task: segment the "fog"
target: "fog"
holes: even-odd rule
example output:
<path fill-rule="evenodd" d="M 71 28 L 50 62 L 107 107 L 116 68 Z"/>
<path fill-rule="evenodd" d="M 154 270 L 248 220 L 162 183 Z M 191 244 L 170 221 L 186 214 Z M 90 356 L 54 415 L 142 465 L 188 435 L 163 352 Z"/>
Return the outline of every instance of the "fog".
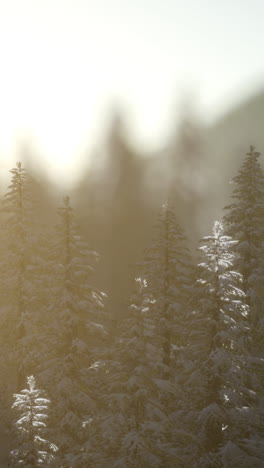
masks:
<path fill-rule="evenodd" d="M 111 446 L 112 426 L 101 424 L 109 410 L 116 416 L 118 387 L 113 386 L 114 400 L 109 404 L 109 386 L 114 385 L 118 368 L 136 362 L 124 377 L 122 384 L 148 369 L 151 385 L 169 376 L 161 367 L 169 364 L 176 383 L 179 373 L 182 387 L 180 397 L 185 395 L 185 380 L 182 363 L 173 357 L 188 343 L 185 317 L 194 318 L 189 297 L 197 295 L 195 277 L 199 240 L 210 233 L 214 222 L 222 219 L 224 207 L 230 203 L 231 179 L 235 176 L 251 146 L 250 157 L 263 166 L 264 142 L 264 90 L 263 31 L 264 3 L 258 0 L 239 0 L 216 2 L 208 0 L 133 0 L 24 0 L 0 1 L 0 180 L 1 254 L 0 271 L 3 293 L 0 300 L 1 340 L 0 444 L 4 447 L 0 465 L 6 466 L 13 439 L 12 395 L 23 388 L 29 375 L 34 374 L 51 396 L 53 432 L 62 457 L 75 452 L 77 458 L 87 453 L 87 458 L 60 466 L 114 466 L 120 445 L 118 429 L 122 418 L 135 413 L 132 405 L 114 425 L 116 446 Z M 146 251 L 154 239 L 160 254 L 161 270 L 139 278 Z M 171 402 L 170 410 L 175 411 L 176 392 L 167 387 L 157 389 L 159 405 L 167 391 Z M 139 408 L 149 390 L 136 401 L 136 429 L 144 425 L 145 412 Z M 213 393 L 217 401 L 227 382 L 231 389 L 233 380 L 226 375 Z M 148 338 L 158 351 L 151 358 L 143 356 Z M 100 451 L 104 445 L 111 455 L 106 465 L 100 463 Z M 233 353 L 233 337 L 228 335 L 228 344 L 219 345 L 222 351 Z M 176 235 L 170 253 L 168 219 L 174 212 L 170 230 Z M 71 441 L 85 431 L 85 444 L 82 449 Z M 223 230 L 222 223 L 215 223 L 214 238 L 220 240 Z M 254 220 L 259 243 L 261 219 L 259 213 Z M 163 240 L 155 238 L 157 222 L 162 224 Z M 135 356 L 130 348 L 139 336 L 142 340 Z M 215 300 L 210 299 L 205 323 L 220 296 Z M 98 444 L 96 433 L 98 426 L 107 442 Z M 186 242 L 179 256 L 176 250 L 177 239 Z M 263 264 L 258 287 L 262 304 Z M 173 418 L 173 424 L 161 423 L 162 430 L 177 427 Z M 240 409 L 246 409 L 251 400 L 240 400 Z M 221 423 L 217 427 L 221 438 L 227 427 Z M 174 319 L 162 330 L 168 314 Z M 149 336 L 143 334 L 146 317 Z M 175 466 L 175 458 L 172 465 L 157 462 L 156 466 Z M 131 322 L 132 339 L 126 342 Z M 227 328 L 226 317 L 218 322 Z M 175 432 L 178 445 L 184 441 Z M 227 289 L 225 307 L 231 290 Z M 116 353 L 118 360 L 110 363 Z"/>

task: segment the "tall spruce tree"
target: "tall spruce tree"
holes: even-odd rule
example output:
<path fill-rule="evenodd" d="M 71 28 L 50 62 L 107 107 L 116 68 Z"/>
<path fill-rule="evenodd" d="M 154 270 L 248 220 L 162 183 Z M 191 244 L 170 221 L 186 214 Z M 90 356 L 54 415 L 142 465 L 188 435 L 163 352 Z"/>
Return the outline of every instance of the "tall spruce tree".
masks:
<path fill-rule="evenodd" d="M 144 253 L 143 260 L 139 265 L 140 273 L 145 280 L 147 285 L 146 292 L 150 300 L 149 307 L 153 325 L 152 344 L 155 350 L 155 371 L 152 378 L 158 392 L 158 401 L 164 407 L 166 416 L 170 422 L 167 427 L 166 439 L 168 454 L 173 463 L 179 462 L 176 446 L 174 426 L 176 410 L 179 404 L 178 398 L 180 385 L 179 378 L 182 367 L 182 357 L 179 350 L 186 345 L 187 335 L 185 326 L 186 314 L 188 310 L 188 304 L 194 280 L 194 271 L 189 250 L 187 246 L 187 239 L 177 221 L 172 203 L 170 199 L 162 208 L 158 218 L 153 240 Z"/>
<path fill-rule="evenodd" d="M 3 326 L 3 342 L 8 341 L 8 351 L 7 361 L 9 368 L 9 378 L 13 380 L 17 390 L 22 386 L 28 374 L 34 366 L 34 338 L 39 305 L 37 299 L 39 292 L 39 279 L 37 273 L 40 262 L 38 251 L 38 238 L 34 224 L 34 213 L 35 203 L 32 196 L 32 178 L 19 161 L 16 167 L 11 170 L 12 178 L 3 202 L 3 235 L 1 249 L 1 270 L 3 285 L 5 306 L 2 314 Z"/>
<path fill-rule="evenodd" d="M 43 274 L 45 267 L 45 260 L 43 256 L 43 241 L 44 231 L 41 222 L 41 216 L 37 213 L 38 199 L 36 195 L 39 191 L 38 180 L 33 178 L 29 172 L 18 162 L 15 168 L 10 171 L 12 175 L 11 182 L 3 199 L 1 207 L 1 224 L 2 222 L 0 253 L 0 271 L 2 286 L 0 325 L 1 356 L 0 363 L 0 374 L 2 378 L 1 413 L 1 433 L 3 427 L 6 433 L 14 416 L 10 410 L 11 406 L 10 398 L 14 391 L 19 391 L 26 383 L 26 376 L 36 371 L 36 366 L 42 358 L 39 344 L 41 340 L 42 330 L 41 324 L 46 316 L 47 295 L 44 286 L 45 281 Z M 48 243 L 45 238 L 44 244 Z"/>
<path fill-rule="evenodd" d="M 249 309 L 246 303 L 246 294 L 242 291 L 243 283 L 242 275 L 232 269 L 236 258 L 233 250 L 237 242 L 224 234 L 223 225 L 216 221 L 213 230 L 213 235 L 203 238 L 204 245 L 200 248 L 205 260 L 199 264 L 200 274 L 197 293 L 189 319 L 189 346 L 186 350 L 185 359 L 185 382 L 186 398 L 185 427 L 189 428 L 190 436 L 186 451 L 182 452 L 186 466 L 217 467 L 261 466 L 261 459 L 245 448 L 249 439 L 258 443 L 257 425 L 255 393 L 247 386 L 248 382 L 247 366 L 249 361 L 247 340 L 249 336 L 248 319 Z M 241 453 L 245 462 L 241 466 Z"/>
<path fill-rule="evenodd" d="M 225 208 L 226 214 L 224 218 L 228 231 L 234 238 L 238 239 L 238 243 L 234 250 L 238 253 L 235 264 L 235 268 L 244 276 L 244 288 L 247 295 L 247 301 L 250 306 L 250 310 L 249 319 L 251 331 L 251 339 L 249 345 L 249 354 L 251 357 L 248 367 L 250 371 L 249 381 L 256 394 L 258 403 L 258 413 L 264 418 L 263 412 L 264 410 L 264 374 L 263 370 L 264 346 L 264 309 L 263 305 L 264 297 L 263 291 L 264 271 L 264 174 L 260 162 L 260 153 L 255 151 L 255 149 L 252 145 L 249 152 L 246 157 L 238 174 L 233 180 L 235 187 L 232 195 L 233 203 Z M 264 433 L 262 428 L 262 438 Z M 260 433 L 259 429 L 256 433 Z"/>
<path fill-rule="evenodd" d="M 53 285 L 51 289 L 52 297 L 49 314 L 50 323 L 46 330 L 48 347 L 46 351 L 46 358 L 39 374 L 39 378 L 45 388 L 52 392 L 51 418 L 54 437 L 60 448 L 61 463 L 65 466 L 78 466 L 78 456 L 81 446 L 85 439 L 85 432 L 83 428 L 83 421 L 89 418 L 96 410 L 96 400 L 94 393 L 91 397 L 92 384 L 88 378 L 87 369 L 97 358 L 97 347 L 107 334 L 103 325 L 102 294 L 91 285 L 90 279 L 92 270 L 90 258 L 96 254 L 89 250 L 86 244 L 76 232 L 73 209 L 70 204 L 70 198 L 66 196 L 63 200 L 63 206 L 58 209 L 59 222 L 56 228 L 54 247 L 52 253 L 52 270 Z"/>
<path fill-rule="evenodd" d="M 255 151 L 255 149 L 252 145 L 249 152 L 246 156 L 238 175 L 233 178 L 235 188 L 232 195 L 233 203 L 225 207 L 226 213 L 224 220 L 229 235 L 238 240 L 235 250 L 239 255 L 236 260 L 236 269 L 243 275 L 244 281 L 244 288 L 247 295 L 247 300 L 251 308 L 251 316 L 250 314 L 251 325 L 255 331 L 255 339 L 262 342 L 262 352 L 264 351 L 263 344 L 263 309 L 264 253 L 264 175 L 259 161 L 260 153 Z"/>
<path fill-rule="evenodd" d="M 187 309 L 186 306 L 189 300 L 190 290 L 193 280 L 193 271 L 190 254 L 187 244 L 187 240 L 182 229 L 177 222 L 173 207 L 170 201 L 164 204 L 157 220 L 155 236 L 151 244 L 145 251 L 143 261 L 140 265 L 141 274 L 146 279 L 148 286 L 148 292 L 152 297 L 154 301 L 152 312 L 155 317 L 157 331 L 162 349 L 163 360 L 163 368 L 162 375 L 168 379 L 170 372 L 172 350 L 173 346 L 180 346 L 184 341 L 184 317 Z"/>
<path fill-rule="evenodd" d="M 131 300 L 127 317 L 122 322 L 120 328 L 120 335 L 114 346 L 113 360 L 110 366 L 106 399 L 108 403 L 108 411 L 101 427 L 102 445 L 106 457 L 104 466 L 123 467 L 152 467 L 175 466 L 172 462 L 173 458 L 169 448 L 169 420 L 163 404 L 160 400 L 160 390 L 155 380 L 160 354 L 155 343 L 155 328 L 151 310 L 152 299 L 148 294 L 147 281 L 137 277 L 136 282 L 136 289 Z"/>

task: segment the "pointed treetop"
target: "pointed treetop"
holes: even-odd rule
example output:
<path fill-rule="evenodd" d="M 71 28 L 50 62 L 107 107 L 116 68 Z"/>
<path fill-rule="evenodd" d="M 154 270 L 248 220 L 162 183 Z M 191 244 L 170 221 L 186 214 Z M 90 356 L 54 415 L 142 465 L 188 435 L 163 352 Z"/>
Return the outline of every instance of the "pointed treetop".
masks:
<path fill-rule="evenodd" d="M 167 201 L 164 203 L 163 204 L 161 209 L 162 213 L 166 213 L 168 211 L 169 207 L 169 201 Z"/>
<path fill-rule="evenodd" d="M 224 229 L 223 227 L 223 223 L 220 221 L 215 221 L 213 227 L 213 232 L 216 237 L 218 237 L 222 235 Z"/>
<path fill-rule="evenodd" d="M 255 152 L 254 149 L 255 151 L 255 146 L 251 145 L 250 144 L 250 149 L 249 153 L 246 154 L 250 156 L 254 155 L 258 157 L 259 157 L 261 153 L 259 152 Z"/>
<path fill-rule="evenodd" d="M 135 277 L 135 283 L 137 291 L 137 292 L 141 293 L 144 289 L 145 288 L 147 287 L 147 280 L 141 277 L 137 277 L 136 279 Z"/>
<path fill-rule="evenodd" d="M 27 383 L 31 392 L 34 391 L 36 383 L 35 379 L 33 375 L 32 375 L 28 377 L 27 378 Z"/>
<path fill-rule="evenodd" d="M 69 207 L 70 203 L 70 198 L 67 194 L 65 197 L 64 195 L 63 201 L 65 206 L 68 207 Z"/>

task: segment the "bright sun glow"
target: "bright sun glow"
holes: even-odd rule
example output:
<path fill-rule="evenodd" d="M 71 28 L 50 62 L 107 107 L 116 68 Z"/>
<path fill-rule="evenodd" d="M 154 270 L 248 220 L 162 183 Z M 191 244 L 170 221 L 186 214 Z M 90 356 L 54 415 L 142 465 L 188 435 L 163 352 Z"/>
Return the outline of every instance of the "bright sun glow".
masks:
<path fill-rule="evenodd" d="M 17 159 L 16 151 L 22 139 L 31 138 L 51 172 L 60 170 L 61 176 L 75 177 L 85 154 L 101 136 L 101 131 L 109 116 L 111 104 L 122 102 L 130 113 L 132 130 L 142 144 L 156 147 L 169 132 L 170 120 L 174 112 L 174 106 L 181 101 L 183 91 L 198 87 L 198 95 L 206 115 L 214 115 L 223 105 L 223 97 L 233 90 L 256 84 L 259 77 L 263 77 L 263 67 L 259 59 L 259 52 L 263 46 L 263 34 L 260 23 L 264 8 L 257 0 L 252 1 L 250 11 L 245 2 L 239 3 L 239 19 L 237 15 L 238 3 L 225 1 L 219 6 L 212 6 L 209 0 L 198 2 L 191 0 L 187 1 L 190 8 L 184 8 L 182 2 L 175 0 L 159 1 L 99 0 L 95 2 L 88 0 L 11 0 L 0 3 L 0 58 L 1 62 L 0 97 L 0 168 Z M 246 27 L 250 29 L 251 37 L 256 46 L 253 52 L 242 32 Z M 240 51 L 243 41 L 243 57 Z M 226 31 L 223 36 L 223 23 Z"/>

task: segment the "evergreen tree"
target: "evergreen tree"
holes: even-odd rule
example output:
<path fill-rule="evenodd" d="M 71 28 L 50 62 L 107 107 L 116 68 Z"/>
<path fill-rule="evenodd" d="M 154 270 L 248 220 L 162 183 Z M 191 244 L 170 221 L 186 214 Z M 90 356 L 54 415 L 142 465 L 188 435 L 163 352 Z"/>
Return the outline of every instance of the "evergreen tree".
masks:
<path fill-rule="evenodd" d="M 156 360 L 155 373 L 153 377 L 159 393 L 159 402 L 163 404 L 170 422 L 167 434 L 168 452 L 179 463 L 177 447 L 178 443 L 178 437 L 175 430 L 180 406 L 181 378 L 183 365 L 182 358 L 182 350 L 187 344 L 187 332 L 185 324 L 189 300 L 193 288 L 194 278 L 194 268 L 192 264 L 186 238 L 183 231 L 177 222 L 171 200 L 162 207 L 157 223 L 155 235 L 150 247 L 145 250 L 144 258 L 141 264 L 141 273 L 146 279 L 148 285 L 147 292 L 152 301 L 150 305 L 152 318 L 154 325 L 153 341 L 156 351 Z"/>
<path fill-rule="evenodd" d="M 160 356 L 154 341 L 154 323 L 151 314 L 151 299 L 148 295 L 147 282 L 139 277 L 136 281 L 136 291 L 133 296 L 129 310 L 129 316 L 121 322 L 120 336 L 114 347 L 113 361 L 110 365 L 106 399 L 108 403 L 108 409 L 101 425 L 101 442 L 105 455 L 105 459 L 101 466 L 128 467 L 154 467 L 172 466 L 172 456 L 168 448 L 169 421 L 164 407 L 159 398 L 160 390 L 154 378 L 156 374 L 157 363 Z"/>
<path fill-rule="evenodd" d="M 215 467 L 240 467 L 236 453 L 243 453 L 245 462 L 244 466 L 260 466 L 260 459 L 255 459 L 248 450 L 243 451 L 250 434 L 257 443 L 257 420 L 255 408 L 255 394 L 247 385 L 248 346 L 247 339 L 249 335 L 248 320 L 249 307 L 246 303 L 246 296 L 241 288 L 243 283 L 241 274 L 233 270 L 235 255 L 233 250 L 237 242 L 224 234 L 223 225 L 216 221 L 213 230 L 213 235 L 203 238 L 204 245 L 200 248 L 205 260 L 198 265 L 201 272 L 198 282 L 198 292 L 194 302 L 194 309 L 190 316 L 188 326 L 190 327 L 189 344 L 185 354 L 185 388 L 186 392 L 185 407 L 185 422 L 190 432 L 189 445 L 183 455 L 188 466 Z"/>
<path fill-rule="evenodd" d="M 51 443 L 45 439 L 47 426 L 46 423 L 48 409 L 50 400 L 44 397 L 42 391 L 36 387 L 35 377 L 31 376 L 27 378 L 28 388 L 23 390 L 19 393 L 14 395 L 15 401 L 12 407 L 20 413 L 20 417 L 16 424 L 16 429 L 18 433 L 17 443 L 20 447 L 12 451 L 10 455 L 10 466 L 15 467 L 21 467 L 34 468 L 43 466 L 46 467 L 50 466 L 55 460 L 54 454 L 57 450 L 56 445 Z"/>
<path fill-rule="evenodd" d="M 255 151 L 255 149 L 252 145 L 249 152 L 246 157 L 238 174 L 233 180 L 235 187 L 232 195 L 233 203 L 225 208 L 226 212 L 224 219 L 229 233 L 239 241 L 234 250 L 238 253 L 235 265 L 235 268 L 244 276 L 244 288 L 247 295 L 247 301 L 250 306 L 250 310 L 249 319 L 251 331 L 251 339 L 249 343 L 249 353 L 251 357 L 248 367 L 250 373 L 248 380 L 257 397 L 258 405 L 258 414 L 264 418 L 263 412 L 264 392 L 263 394 L 264 375 L 263 368 L 264 346 L 264 314 L 263 302 L 264 298 L 263 291 L 264 269 L 264 175 L 259 161 L 260 157 L 260 153 Z M 264 433 L 262 428 L 262 438 Z M 251 453 L 255 451 L 251 449 Z"/>
<path fill-rule="evenodd" d="M 2 283 L 0 326 L 1 356 L 0 363 L 0 374 L 2 378 L 1 413 L 2 426 L 7 434 L 12 420 L 10 396 L 21 388 L 26 382 L 26 376 L 35 371 L 37 364 L 41 359 L 39 346 L 41 333 L 40 317 L 45 318 L 44 281 L 43 273 L 45 261 L 42 255 L 42 243 L 39 233 L 44 234 L 39 215 L 36 224 L 36 208 L 37 204 L 36 195 L 39 190 L 38 181 L 33 179 L 19 161 L 14 169 L 10 171 L 12 175 L 11 181 L 1 205 L 1 217 L 0 272 Z"/>
<path fill-rule="evenodd" d="M 152 312 L 155 317 L 157 331 L 162 349 L 163 359 L 163 366 L 162 375 L 167 378 L 170 374 L 171 360 L 173 346 L 181 346 L 184 342 L 184 317 L 186 313 L 191 288 L 193 280 L 193 270 L 189 250 L 187 246 L 187 240 L 181 228 L 177 222 L 174 211 L 168 202 L 162 208 L 157 223 L 155 236 L 150 246 L 145 250 L 143 262 L 140 264 L 142 275 L 146 280 L 148 285 L 148 293 L 152 296 L 154 303 L 152 307 Z"/>
<path fill-rule="evenodd" d="M 12 178 L 3 202 L 2 215 L 2 228 L 1 257 L 0 272 L 2 277 L 3 293 L 3 304 L 1 318 L 2 323 L 1 329 L 2 333 L 1 340 L 8 352 L 3 356 L 8 369 L 8 380 L 10 388 L 14 391 L 14 387 L 19 391 L 27 375 L 34 369 L 37 350 L 37 325 L 41 304 L 41 298 L 42 283 L 40 274 L 42 262 L 37 235 L 34 222 L 35 208 L 36 204 L 32 196 L 33 181 L 29 173 L 22 166 L 19 161 L 16 167 L 11 170 Z"/>
<path fill-rule="evenodd" d="M 107 333 L 103 325 L 104 317 L 102 310 L 102 294 L 91 285 L 90 280 L 92 269 L 90 265 L 91 257 L 96 255 L 90 251 L 77 233 L 74 221 L 74 216 L 69 197 L 64 197 L 63 206 L 58 209 L 59 220 L 53 252 L 53 272 L 52 301 L 49 314 L 50 323 L 46 330 L 48 347 L 45 361 L 42 366 L 39 376 L 43 385 L 53 393 L 53 400 L 51 410 L 52 426 L 55 432 L 54 436 L 60 447 L 60 452 L 64 466 L 79 466 L 77 458 L 81 446 L 85 438 L 85 432 L 83 428 L 83 421 L 91 416 L 96 409 L 96 402 L 90 395 L 92 384 L 88 379 L 87 370 L 92 363 L 98 358 L 97 353 L 99 343 L 104 340 Z"/>
<path fill-rule="evenodd" d="M 225 208 L 226 212 L 224 219 L 227 229 L 228 234 L 239 241 L 234 250 L 239 254 L 235 265 L 238 271 L 243 275 L 244 281 L 244 287 L 251 310 L 251 314 L 250 318 L 252 327 L 255 331 L 255 338 L 262 342 L 262 354 L 263 352 L 263 297 L 262 288 L 264 277 L 264 266 L 263 262 L 264 254 L 264 175 L 259 161 L 260 153 L 255 151 L 252 145 L 249 152 L 246 156 L 238 175 L 233 178 L 235 188 L 232 195 L 233 203 Z"/>

